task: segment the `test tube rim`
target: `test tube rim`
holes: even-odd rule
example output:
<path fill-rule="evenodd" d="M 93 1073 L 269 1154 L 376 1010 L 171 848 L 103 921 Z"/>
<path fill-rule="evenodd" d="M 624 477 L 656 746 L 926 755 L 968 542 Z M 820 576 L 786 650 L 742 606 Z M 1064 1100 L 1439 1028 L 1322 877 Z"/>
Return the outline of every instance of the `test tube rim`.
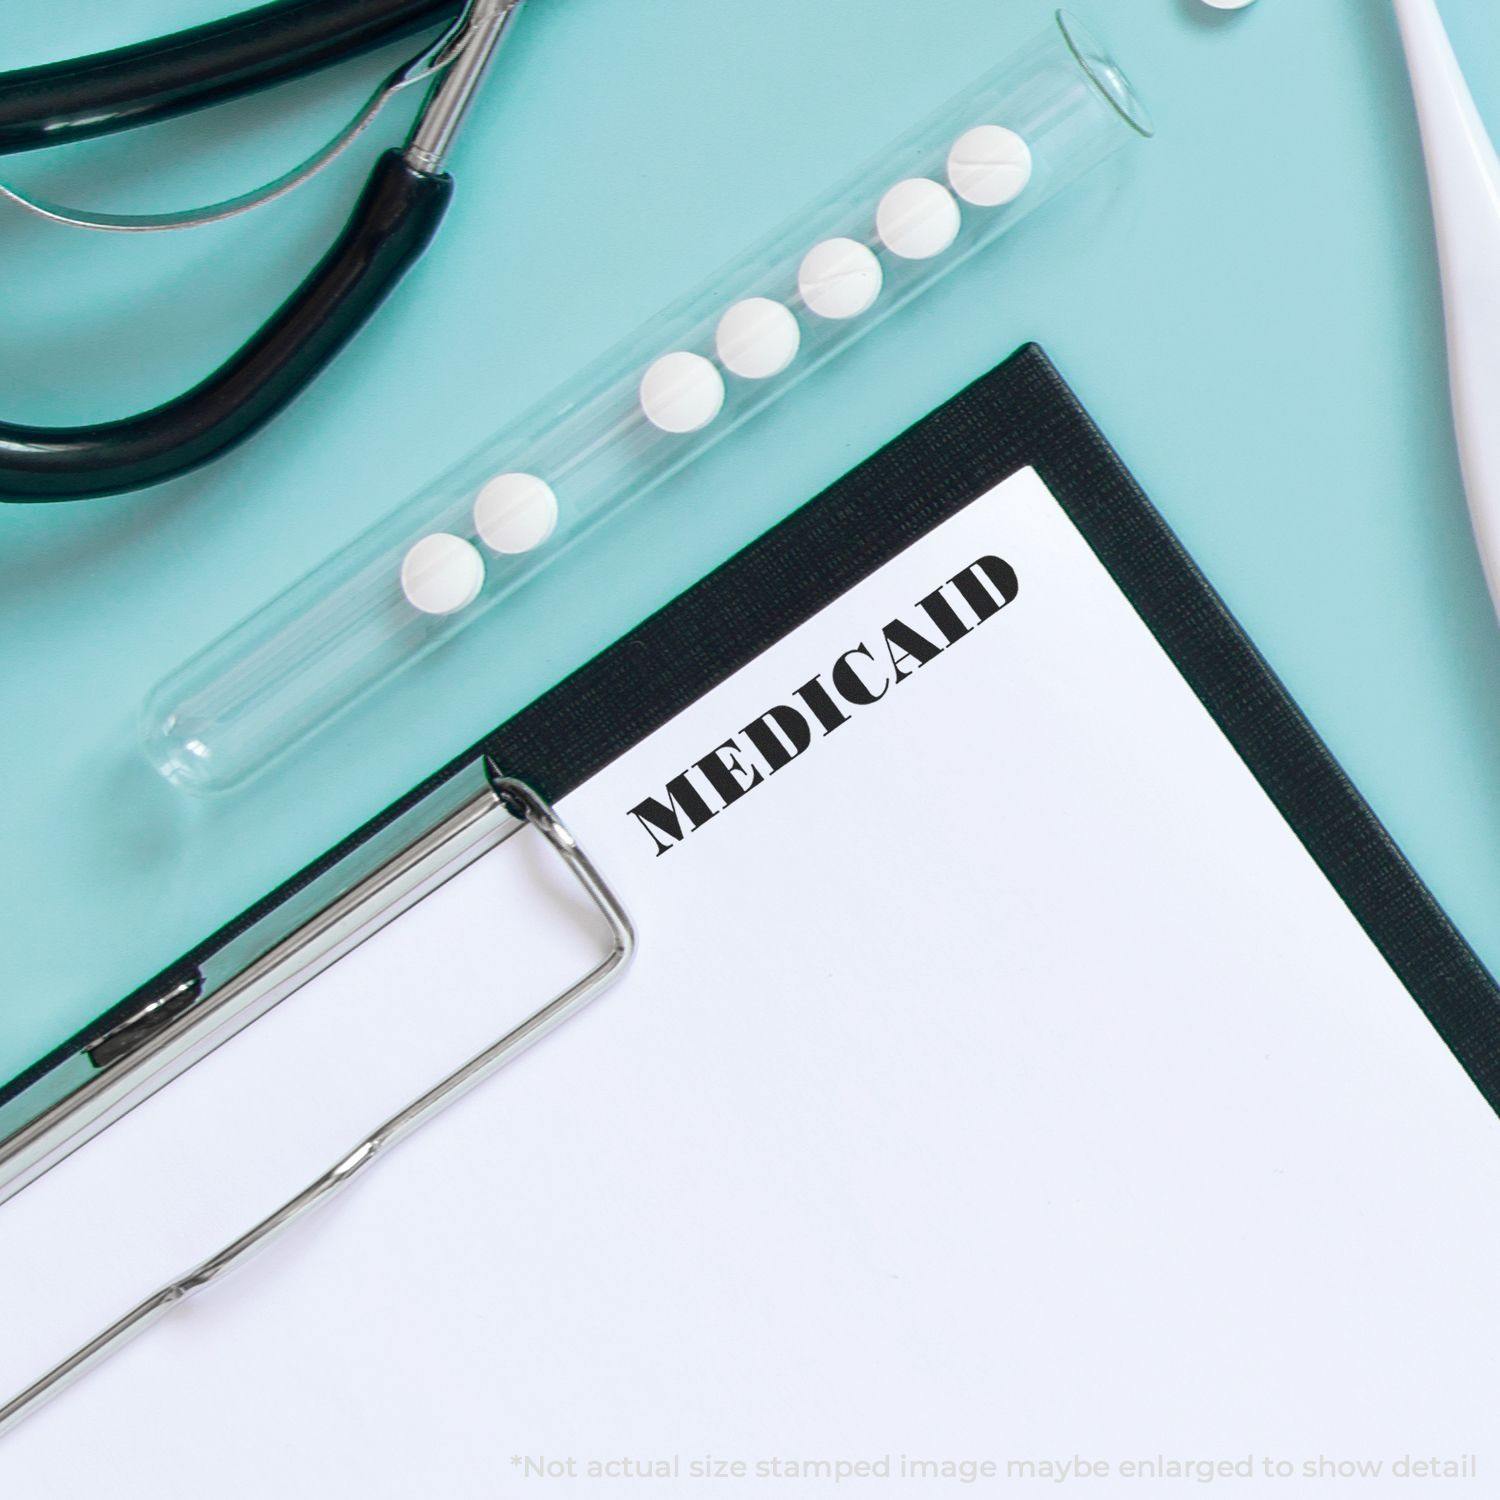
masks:
<path fill-rule="evenodd" d="M 1101 44 L 1088 27 L 1070 10 L 1060 7 L 1055 13 L 1055 20 L 1067 47 L 1086 79 L 1112 111 L 1131 129 L 1145 139 L 1152 139 L 1156 133 L 1153 119 L 1138 90 L 1114 60 L 1113 52 Z M 1108 59 L 1113 78 L 1102 76 L 1093 60 L 1097 57 Z"/>

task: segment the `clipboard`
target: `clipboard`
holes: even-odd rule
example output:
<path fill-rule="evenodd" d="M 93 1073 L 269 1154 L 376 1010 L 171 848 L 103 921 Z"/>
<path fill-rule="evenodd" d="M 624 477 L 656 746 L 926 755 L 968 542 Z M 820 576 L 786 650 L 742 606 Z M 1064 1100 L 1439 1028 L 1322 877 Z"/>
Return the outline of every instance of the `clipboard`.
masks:
<path fill-rule="evenodd" d="M 1034 468 L 1493 1109 L 1500 1098 L 1500 992 L 1037 347 L 1014 356 L 445 767 L 352 836 L 173 965 L 0 1094 L 0 1109 L 26 1121 L 0 1141 L 4 1192 L 13 1193 L 528 821 L 541 829 L 599 905 L 613 936 L 609 959 L 376 1132 L 296 1200 L 194 1272 L 163 1289 L 0 1414 L 12 1420 L 150 1318 L 221 1272 L 351 1177 L 348 1163 L 374 1159 L 372 1143 L 403 1132 L 585 1003 L 624 968 L 634 939 L 623 906 L 549 807 L 916 540 L 1021 468 Z"/>

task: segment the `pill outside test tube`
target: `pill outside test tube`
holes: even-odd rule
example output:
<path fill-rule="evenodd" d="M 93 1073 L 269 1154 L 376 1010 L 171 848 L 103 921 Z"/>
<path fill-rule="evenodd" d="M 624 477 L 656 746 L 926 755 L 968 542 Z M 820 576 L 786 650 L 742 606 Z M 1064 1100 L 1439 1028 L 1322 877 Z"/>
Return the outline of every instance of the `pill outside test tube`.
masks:
<path fill-rule="evenodd" d="M 1060 11 L 1043 34 L 954 98 L 829 195 L 649 324 L 157 685 L 145 705 L 141 728 L 147 757 L 169 782 L 191 792 L 216 792 L 242 785 L 459 630 L 472 624 L 624 506 L 632 504 L 1128 141 L 1151 135 L 1149 117 L 1121 70 L 1075 19 Z"/>

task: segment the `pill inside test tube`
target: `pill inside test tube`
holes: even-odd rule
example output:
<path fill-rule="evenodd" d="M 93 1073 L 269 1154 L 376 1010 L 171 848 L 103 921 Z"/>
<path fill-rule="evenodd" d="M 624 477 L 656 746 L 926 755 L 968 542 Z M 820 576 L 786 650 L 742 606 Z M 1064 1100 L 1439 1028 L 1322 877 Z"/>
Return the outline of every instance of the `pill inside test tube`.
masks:
<path fill-rule="evenodd" d="M 856 173 L 490 440 L 159 684 L 142 710 L 146 756 L 167 780 L 190 793 L 219 793 L 247 783 L 418 663 L 460 630 L 505 627 L 494 607 L 742 426 L 1126 144 L 1152 134 L 1145 107 L 1110 54 L 1074 20 L 1060 11 L 1043 33 L 880 152 Z"/>
<path fill-rule="evenodd" d="M 715 332 L 715 349 L 719 362 L 732 373 L 746 379 L 765 379 L 780 374 L 795 358 L 801 343 L 801 330 L 796 318 L 786 305 L 765 297 L 750 297 L 734 303 L 720 319 Z"/>

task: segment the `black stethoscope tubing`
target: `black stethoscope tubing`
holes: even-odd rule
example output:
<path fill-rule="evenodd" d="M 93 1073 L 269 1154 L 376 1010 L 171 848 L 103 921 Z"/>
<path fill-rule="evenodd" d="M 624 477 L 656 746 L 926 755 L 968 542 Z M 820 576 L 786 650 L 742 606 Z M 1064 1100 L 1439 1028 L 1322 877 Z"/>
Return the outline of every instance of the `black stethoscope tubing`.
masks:
<path fill-rule="evenodd" d="M 199 466 L 254 432 L 287 404 L 355 333 L 432 238 L 452 193 L 452 178 L 393 149 L 381 155 L 344 229 L 324 257 L 270 319 L 214 373 L 172 401 L 124 419 L 66 428 L 0 422 L 0 502 L 56 502 L 110 494 L 158 483 Z M 273 85 L 414 32 L 452 20 L 462 8 L 459 0 L 277 0 L 226 19 L 140 44 L 69 61 L 0 74 L 0 154 L 76 141 L 160 120 Z"/>

